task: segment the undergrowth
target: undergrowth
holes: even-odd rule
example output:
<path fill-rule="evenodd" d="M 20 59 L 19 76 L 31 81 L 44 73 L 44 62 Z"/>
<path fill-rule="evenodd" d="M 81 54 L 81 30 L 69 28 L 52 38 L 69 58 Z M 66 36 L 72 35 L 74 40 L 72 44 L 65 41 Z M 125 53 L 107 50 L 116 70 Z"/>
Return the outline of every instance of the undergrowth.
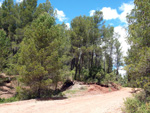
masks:
<path fill-rule="evenodd" d="M 135 96 L 126 99 L 124 103 L 125 107 L 123 108 L 122 109 L 123 112 L 126 113 L 150 113 L 150 101 L 147 101 L 148 96 L 147 98 L 146 95 L 144 91 L 143 91 L 139 93 L 134 95 Z"/>
<path fill-rule="evenodd" d="M 18 101 L 19 99 L 16 97 L 12 97 L 7 99 L 4 98 L 0 98 L 0 103 L 5 103 Z"/>

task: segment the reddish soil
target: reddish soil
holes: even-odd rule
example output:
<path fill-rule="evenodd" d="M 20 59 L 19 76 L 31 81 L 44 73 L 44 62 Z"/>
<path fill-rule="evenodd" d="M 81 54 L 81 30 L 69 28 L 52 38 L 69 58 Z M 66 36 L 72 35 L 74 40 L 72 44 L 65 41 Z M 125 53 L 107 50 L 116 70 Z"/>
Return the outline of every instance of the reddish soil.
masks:
<path fill-rule="evenodd" d="M 0 98 L 6 98 L 4 99 L 12 97 L 15 95 L 16 91 L 15 87 L 17 86 L 17 81 L 16 80 L 12 80 L 14 81 L 10 81 L 8 84 L 7 82 L 2 84 L 0 84 Z M 5 79 L 5 77 L 9 77 L 11 79 L 15 76 L 8 76 L 3 73 L 0 74 L 0 75 L 4 77 Z"/>
<path fill-rule="evenodd" d="M 131 96 L 131 93 L 132 89 L 130 88 L 121 88 L 121 90 L 117 90 L 117 88 L 111 87 L 104 87 L 94 84 L 86 85 L 82 83 L 78 82 L 77 82 L 72 86 L 70 86 L 67 90 L 78 91 L 74 94 L 70 93 L 67 97 L 73 97 L 71 98 L 58 98 L 46 100 L 35 100 L 35 99 L 24 101 L 16 102 L 12 103 L 0 104 L 0 113 L 61 113 L 59 112 L 64 113 L 121 113 L 121 108 L 123 105 L 124 99 Z M 13 82 L 5 84 L 4 86 L 0 86 L 0 97 L 8 98 L 13 96 L 15 94 L 15 90 L 14 86 L 16 86 L 17 82 L 16 84 L 14 80 Z"/>
<path fill-rule="evenodd" d="M 65 96 L 70 97 L 83 96 L 88 95 L 92 95 L 103 94 L 108 93 L 119 90 L 113 87 L 105 87 L 95 84 L 88 84 L 90 85 L 81 84 L 77 82 L 76 82 L 74 86 L 69 87 L 68 90 L 73 90 L 80 89 L 80 91 L 74 94 L 68 95 L 68 94 Z M 81 88 L 86 88 L 86 90 L 81 90 Z M 117 86 L 120 87 L 121 89 L 121 86 Z"/>
<path fill-rule="evenodd" d="M 91 84 L 88 90 L 89 93 L 106 93 L 114 91 L 116 91 L 118 90 L 112 87 L 103 87 L 99 85 L 93 84 L 92 86 Z"/>

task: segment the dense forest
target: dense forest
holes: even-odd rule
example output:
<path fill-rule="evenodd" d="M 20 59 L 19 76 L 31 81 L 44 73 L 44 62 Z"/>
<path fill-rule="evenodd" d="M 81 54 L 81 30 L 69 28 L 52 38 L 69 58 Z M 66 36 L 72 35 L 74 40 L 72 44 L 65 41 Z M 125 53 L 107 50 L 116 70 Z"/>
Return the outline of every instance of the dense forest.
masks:
<path fill-rule="evenodd" d="M 129 26 L 128 27 L 128 34 L 129 32 L 128 41 L 129 45 L 130 43 L 130 48 L 128 51 L 128 55 L 125 59 L 127 73 L 128 79 L 128 85 L 135 88 L 139 87 L 143 89 L 143 91 L 139 94 L 135 95 L 135 98 L 130 98 L 125 102 L 126 108 L 125 112 L 128 113 L 149 113 L 150 111 L 150 38 L 150 0 L 141 0 L 143 1 L 138 0 L 134 0 L 134 4 L 135 6 L 131 13 L 127 16 Z"/>
<path fill-rule="evenodd" d="M 102 85 L 107 85 L 112 82 L 115 82 L 119 84 L 129 86 L 134 88 L 138 87 L 143 89 L 142 95 L 135 96 L 135 100 L 130 99 L 125 102 L 127 112 L 131 113 L 140 112 L 145 110 L 145 113 L 149 113 L 150 89 L 150 31 L 150 0 L 134 0 L 134 4 L 135 6 L 131 13 L 127 15 L 128 25 L 128 35 L 127 40 L 130 45 L 130 49 L 128 51 L 128 55 L 123 59 L 121 47 L 119 40 L 119 35 L 114 32 L 114 27 L 109 25 L 107 27 L 103 18 L 103 13 L 97 10 L 92 16 L 86 16 L 86 15 L 75 17 L 71 22 L 71 28 L 67 28 L 66 23 L 58 24 L 56 23 L 57 17 L 56 19 L 57 12 L 48 0 L 44 3 L 37 4 L 37 0 L 24 0 L 20 3 L 16 3 L 12 0 L 4 0 L 0 9 L 0 72 L 5 73 L 10 76 L 16 76 L 18 83 L 16 95 L 21 99 L 33 98 L 47 96 L 51 95 L 52 91 L 57 91 L 59 82 L 62 84 L 67 81 L 81 81 L 87 83 L 94 83 Z M 119 73 L 119 67 L 124 66 L 127 72 L 125 76 L 121 76 Z"/>
<path fill-rule="evenodd" d="M 124 81 L 123 77 L 119 73 L 119 67 L 123 65 L 121 46 L 120 42 L 118 40 L 119 35 L 114 32 L 114 26 L 106 26 L 103 19 L 103 15 L 101 11 L 96 11 L 93 16 L 79 16 L 74 18 L 71 22 L 71 27 L 72 28 L 68 29 L 65 23 L 59 24 L 56 23 L 56 19 L 57 12 L 53 8 L 49 0 L 44 3 L 37 5 L 37 0 L 24 0 L 20 3 L 16 3 L 12 0 L 4 0 L 0 9 L 0 65 L 0 71 L 5 73 L 8 75 L 17 75 L 18 85 L 18 94 L 19 94 L 27 90 L 32 94 L 32 98 L 37 97 L 41 97 L 45 91 L 49 90 L 53 86 L 54 86 L 53 90 L 57 90 L 58 82 L 64 82 L 67 80 L 74 80 L 83 81 L 86 83 L 96 83 L 106 85 L 112 81 L 123 83 Z"/>

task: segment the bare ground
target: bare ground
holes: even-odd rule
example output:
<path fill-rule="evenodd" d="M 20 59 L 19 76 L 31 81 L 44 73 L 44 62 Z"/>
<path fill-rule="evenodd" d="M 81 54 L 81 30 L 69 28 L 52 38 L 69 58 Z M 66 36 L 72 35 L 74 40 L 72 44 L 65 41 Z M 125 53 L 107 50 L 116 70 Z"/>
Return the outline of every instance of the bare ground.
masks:
<path fill-rule="evenodd" d="M 121 113 L 121 108 L 123 105 L 124 99 L 131 96 L 131 88 L 123 88 L 120 90 L 111 92 L 103 93 L 99 92 L 94 94 L 90 92 L 91 94 L 85 95 L 85 93 L 82 95 L 77 97 L 65 99 L 53 100 L 42 101 L 34 100 L 30 100 L 17 102 L 4 104 L 0 104 L 0 113 Z M 93 86 L 90 86 L 89 89 L 92 89 Z"/>
<path fill-rule="evenodd" d="M 0 84 L 0 98 L 5 98 L 6 99 L 14 96 L 16 92 L 15 86 L 16 88 L 17 84 L 17 81 L 15 80 L 10 80 L 9 82 L 1 83 Z M 7 76 L 6 74 L 2 73 L 0 73 L 0 77 L 4 78 L 9 77 L 11 79 L 15 76 Z"/>

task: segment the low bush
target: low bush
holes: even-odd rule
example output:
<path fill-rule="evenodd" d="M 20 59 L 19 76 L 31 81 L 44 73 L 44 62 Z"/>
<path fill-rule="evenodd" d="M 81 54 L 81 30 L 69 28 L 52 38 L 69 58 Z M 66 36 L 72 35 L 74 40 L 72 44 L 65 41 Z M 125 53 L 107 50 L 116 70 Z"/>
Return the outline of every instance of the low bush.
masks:
<path fill-rule="evenodd" d="M 124 103 L 125 106 L 122 110 L 123 112 L 128 113 L 150 113 L 150 103 L 149 100 L 148 102 L 146 98 L 147 98 L 144 91 L 143 91 L 139 93 L 134 95 L 135 96 L 131 98 L 131 97 L 126 99 Z"/>
<path fill-rule="evenodd" d="M 50 89 L 43 89 L 41 90 L 41 94 L 40 95 L 42 96 L 38 97 L 38 94 L 34 92 L 34 90 L 29 89 L 31 88 L 25 88 L 17 87 L 16 90 L 17 91 L 16 96 L 19 100 L 22 100 L 35 99 L 49 98 L 58 97 L 63 97 L 64 96 L 61 91 L 62 90 L 56 89 L 58 90 Z"/>
<path fill-rule="evenodd" d="M 18 101 L 19 99 L 16 97 L 12 97 L 7 99 L 1 98 L 0 99 L 0 103 L 5 103 Z"/>

